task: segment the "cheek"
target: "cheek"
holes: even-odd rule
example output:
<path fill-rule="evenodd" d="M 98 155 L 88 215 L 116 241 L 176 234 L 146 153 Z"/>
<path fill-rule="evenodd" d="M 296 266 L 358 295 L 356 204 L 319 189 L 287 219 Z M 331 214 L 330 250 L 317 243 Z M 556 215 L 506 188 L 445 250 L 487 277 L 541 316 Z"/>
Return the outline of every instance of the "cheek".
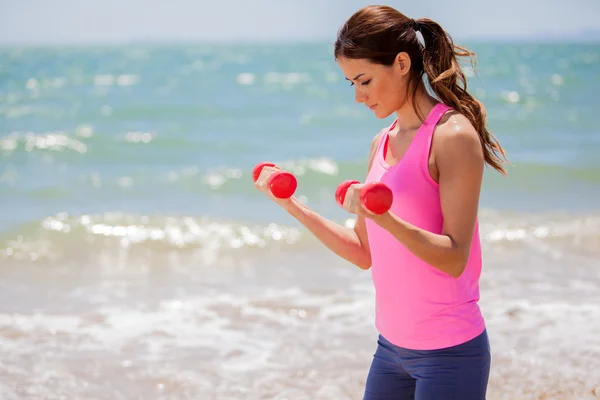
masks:
<path fill-rule="evenodd" d="M 373 100 L 377 100 L 377 102 L 385 102 L 387 97 L 389 97 L 389 89 L 385 81 L 379 81 L 371 84 L 369 88 L 369 92 L 370 96 Z"/>
<path fill-rule="evenodd" d="M 388 80 L 379 83 L 372 88 L 372 96 L 376 102 L 386 106 L 387 107 L 395 107 L 398 100 L 398 87 L 393 83 Z"/>
<path fill-rule="evenodd" d="M 378 90 L 381 101 L 385 103 L 386 106 L 391 108 L 396 109 L 400 108 L 406 99 L 406 84 L 404 80 L 398 79 L 389 79 L 383 84 L 381 86 Z"/>

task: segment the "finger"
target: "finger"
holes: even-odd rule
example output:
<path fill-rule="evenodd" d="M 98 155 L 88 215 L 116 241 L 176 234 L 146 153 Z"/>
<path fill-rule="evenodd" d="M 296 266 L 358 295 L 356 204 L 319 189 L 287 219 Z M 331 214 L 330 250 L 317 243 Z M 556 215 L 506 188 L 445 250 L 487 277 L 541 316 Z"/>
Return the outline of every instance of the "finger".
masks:
<path fill-rule="evenodd" d="M 348 189 L 344 201 L 343 208 L 347 210 L 347 211 L 351 213 L 356 214 L 360 211 L 361 206 L 360 197 L 360 189 L 365 185 L 361 184 L 352 184 Z"/>
<path fill-rule="evenodd" d="M 269 166 L 264 166 L 266 167 L 263 167 L 261 172 L 258 178 L 255 183 L 255 185 L 263 190 L 268 190 L 268 180 L 269 178 L 274 172 L 278 170 L 278 168 Z"/>

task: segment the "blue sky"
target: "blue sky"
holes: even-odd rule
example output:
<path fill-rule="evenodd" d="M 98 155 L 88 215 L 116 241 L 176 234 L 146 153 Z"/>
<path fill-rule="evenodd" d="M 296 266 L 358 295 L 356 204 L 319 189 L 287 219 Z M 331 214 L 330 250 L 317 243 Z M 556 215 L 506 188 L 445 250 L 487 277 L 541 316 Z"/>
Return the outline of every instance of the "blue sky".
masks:
<path fill-rule="evenodd" d="M 254 40 L 334 40 L 337 29 L 355 10 L 372 3 L 355 0 L 232 0 L 226 1 L 180 0 L 0 0 L 0 43 L 112 43 L 138 41 L 169 41 L 186 40 L 211 41 L 248 39 Z M 394 7 L 411 17 L 427 17 L 437 20 L 456 38 L 477 39 L 503 38 L 519 39 L 529 35 L 557 38 L 586 37 L 585 31 L 593 32 L 596 40 L 600 39 L 600 0 L 453 0 L 422 0 L 418 1 L 391 1 L 383 3 Z"/>

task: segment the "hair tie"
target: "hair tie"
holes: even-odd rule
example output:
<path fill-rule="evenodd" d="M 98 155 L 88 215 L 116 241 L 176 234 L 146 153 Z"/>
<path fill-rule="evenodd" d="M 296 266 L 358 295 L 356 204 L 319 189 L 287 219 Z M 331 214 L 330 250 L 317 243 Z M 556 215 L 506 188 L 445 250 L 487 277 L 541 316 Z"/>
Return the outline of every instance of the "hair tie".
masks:
<path fill-rule="evenodd" d="M 420 30 L 420 26 L 418 22 L 414 19 L 412 19 L 412 22 L 413 28 L 415 32 L 419 32 Z"/>

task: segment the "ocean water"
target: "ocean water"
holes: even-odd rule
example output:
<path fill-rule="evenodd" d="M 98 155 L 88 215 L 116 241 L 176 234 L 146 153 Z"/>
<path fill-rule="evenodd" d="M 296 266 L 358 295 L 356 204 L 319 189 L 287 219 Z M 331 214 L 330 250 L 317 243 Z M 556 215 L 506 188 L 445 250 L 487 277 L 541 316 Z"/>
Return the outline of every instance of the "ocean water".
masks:
<path fill-rule="evenodd" d="M 0 49 L 0 330 L 0 399 L 360 399 L 377 338 L 373 325 L 373 290 L 369 274 L 337 258 L 252 186 L 251 170 L 258 161 L 273 161 L 298 175 L 298 196 L 318 212 L 344 225 L 352 221 L 335 203 L 333 193 L 342 179 L 364 179 L 371 137 L 393 120 L 377 120 L 367 109 L 354 102 L 353 92 L 333 61 L 331 43 L 302 44 L 200 44 L 44 47 L 7 47 Z M 469 88 L 487 106 L 490 128 L 506 149 L 512 165 L 506 178 L 491 170 L 486 172 L 480 216 L 484 258 L 480 303 L 488 325 L 494 355 L 488 399 L 591 399 L 600 397 L 600 127 L 598 116 L 600 83 L 600 44 L 563 44 L 467 43 L 478 55 L 477 70 L 468 70 Z"/>

